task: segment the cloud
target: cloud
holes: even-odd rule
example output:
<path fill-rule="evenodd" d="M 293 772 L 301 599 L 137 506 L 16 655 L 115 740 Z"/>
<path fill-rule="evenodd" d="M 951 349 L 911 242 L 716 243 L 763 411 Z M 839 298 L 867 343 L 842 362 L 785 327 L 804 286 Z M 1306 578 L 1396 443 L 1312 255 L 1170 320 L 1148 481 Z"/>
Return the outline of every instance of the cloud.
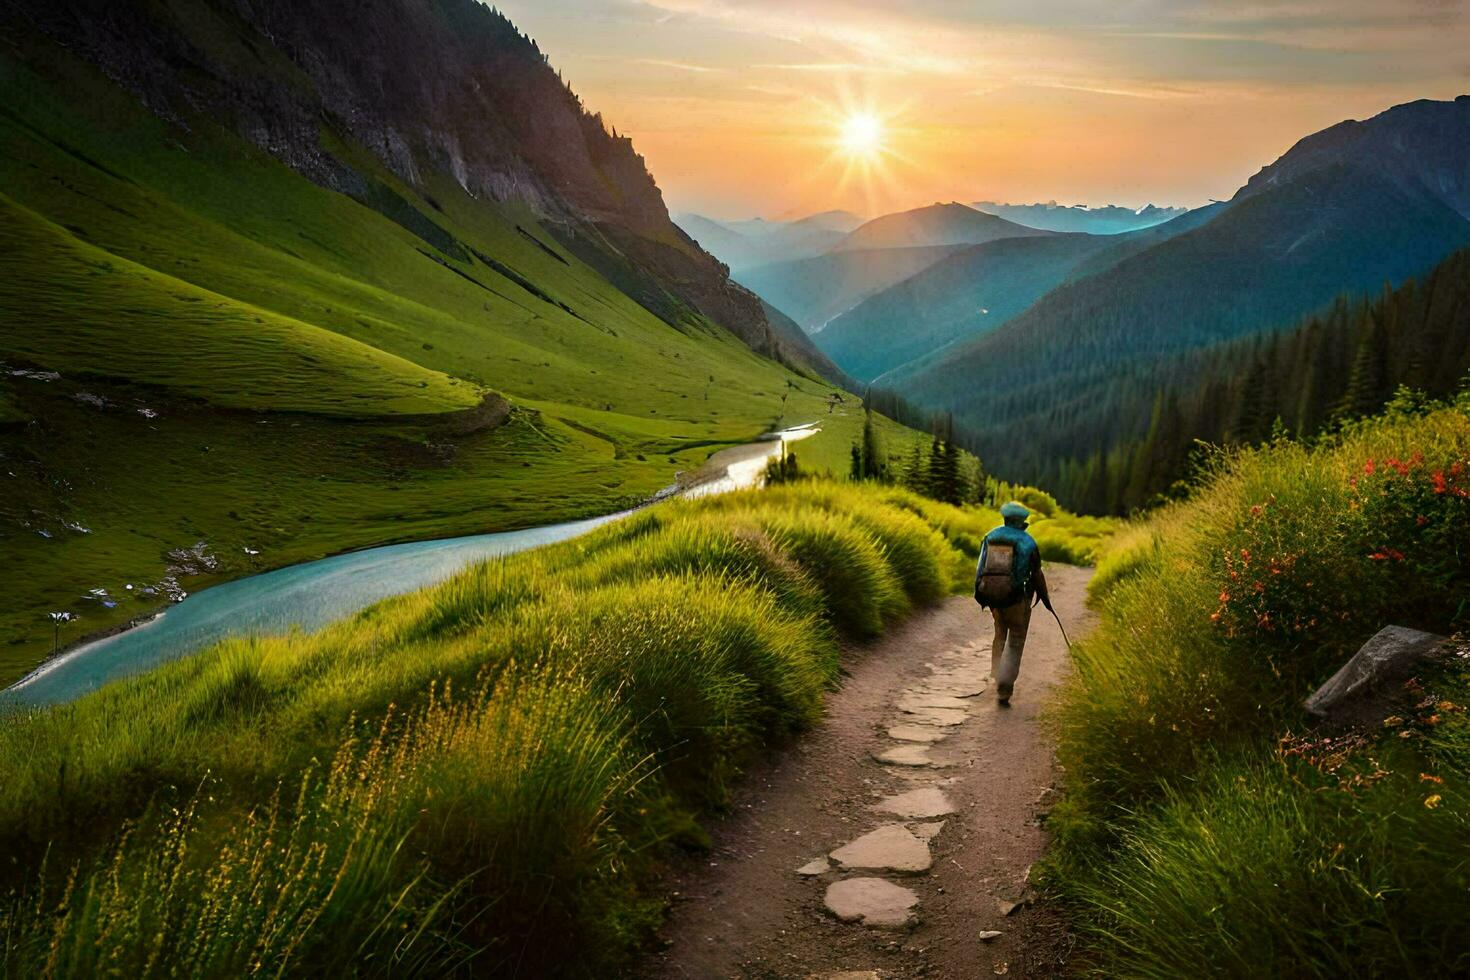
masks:
<path fill-rule="evenodd" d="M 708 73 L 721 73 L 723 69 L 690 63 L 668 60 L 645 58 L 633 59 L 633 64 L 638 64 L 672 69 L 680 71 L 703 74 Z"/>

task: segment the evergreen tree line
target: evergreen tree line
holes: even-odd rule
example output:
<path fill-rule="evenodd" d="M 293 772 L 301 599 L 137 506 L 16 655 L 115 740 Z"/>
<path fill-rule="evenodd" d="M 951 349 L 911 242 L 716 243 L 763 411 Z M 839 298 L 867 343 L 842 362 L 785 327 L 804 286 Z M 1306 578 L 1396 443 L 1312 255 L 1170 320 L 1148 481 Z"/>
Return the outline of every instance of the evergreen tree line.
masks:
<path fill-rule="evenodd" d="M 1144 436 L 1058 462 L 1039 479 L 1065 502 L 1089 512 L 1125 513 L 1177 488 L 1201 443 L 1225 446 L 1258 444 L 1281 432 L 1307 438 L 1329 430 L 1343 420 L 1377 413 L 1403 385 L 1438 398 L 1455 392 L 1470 370 L 1470 251 L 1460 251 L 1439 265 L 1421 282 L 1411 280 L 1372 299 L 1338 299 L 1331 307 L 1292 329 L 1225 344 L 1175 361 L 1152 392 L 1138 385 L 1129 410 L 1149 420 Z"/>
<path fill-rule="evenodd" d="M 1330 307 L 1291 328 L 1212 345 L 1132 368 L 1118 365 L 1104 390 L 1094 389 L 1087 399 L 1059 398 L 1035 411 L 1042 420 L 1034 437 L 1022 443 L 979 427 L 955 429 L 955 443 L 989 458 L 1002 458 L 1007 478 L 1048 488 L 1067 508 L 1085 513 L 1124 514 L 1176 489 L 1203 443 L 1228 446 L 1263 442 L 1278 430 L 1301 436 L 1317 435 L 1345 419 L 1377 412 L 1402 384 L 1439 398 L 1455 391 L 1470 370 L 1470 250 L 1462 250 L 1446 259 L 1421 281 L 1410 280 L 1371 299 L 1338 298 Z M 874 392 L 872 400 L 897 420 L 913 426 L 926 416 L 892 392 Z"/>
<path fill-rule="evenodd" d="M 864 426 L 860 437 L 851 448 L 850 479 L 892 483 L 937 500 L 957 505 L 984 501 L 989 483 L 979 457 L 966 451 L 957 444 L 952 417 L 937 415 L 920 420 L 918 415 L 894 395 L 877 398 L 884 407 L 883 414 L 893 418 L 900 407 L 910 418 L 905 423 L 912 428 L 929 429 L 932 437 L 928 447 L 915 441 L 905 455 L 894 457 L 882 445 L 873 424 L 874 402 L 866 399 Z"/>

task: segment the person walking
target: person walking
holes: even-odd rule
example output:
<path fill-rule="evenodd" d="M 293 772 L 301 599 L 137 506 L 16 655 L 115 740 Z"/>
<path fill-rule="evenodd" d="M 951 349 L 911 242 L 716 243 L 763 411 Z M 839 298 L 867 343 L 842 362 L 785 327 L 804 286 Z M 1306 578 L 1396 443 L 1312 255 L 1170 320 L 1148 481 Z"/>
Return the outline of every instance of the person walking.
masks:
<path fill-rule="evenodd" d="M 997 702 L 1008 707 L 1019 671 L 1032 609 L 1037 602 L 1044 603 L 1048 610 L 1052 609 L 1042 568 L 1039 545 L 1026 530 L 1030 511 L 1018 502 L 1009 502 L 999 510 L 1004 523 L 987 534 L 982 544 L 976 575 L 975 598 L 981 606 L 990 610 L 994 624 L 991 667 L 991 676 L 996 684 Z"/>

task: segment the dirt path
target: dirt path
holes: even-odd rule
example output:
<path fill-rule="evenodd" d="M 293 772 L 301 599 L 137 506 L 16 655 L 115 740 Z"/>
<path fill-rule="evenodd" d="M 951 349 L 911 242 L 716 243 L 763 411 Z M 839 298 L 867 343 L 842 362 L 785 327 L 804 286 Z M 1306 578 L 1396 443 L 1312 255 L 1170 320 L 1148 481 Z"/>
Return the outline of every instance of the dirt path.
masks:
<path fill-rule="evenodd" d="M 1026 876 L 1047 843 L 1040 821 L 1055 775 L 1051 743 L 1038 718 L 1049 691 L 1068 669 L 1065 645 L 1053 619 L 1037 610 L 1011 708 L 1000 708 L 986 686 L 991 629 L 988 617 L 968 597 L 957 597 L 915 617 L 869 648 L 850 651 L 845 684 L 829 698 L 828 719 L 779 757 L 748 775 L 734 814 L 713 828 L 714 847 L 704 860 L 675 876 L 676 902 L 662 934 L 664 949 L 646 962 L 644 975 L 661 980 L 830 977 L 857 980 L 921 977 L 954 980 L 994 975 L 1042 977 L 1058 974 L 1071 942 L 1060 919 L 1044 906 L 1031 905 Z M 1075 639 L 1092 623 L 1083 601 L 1088 571 L 1053 565 L 1047 570 L 1055 605 Z"/>

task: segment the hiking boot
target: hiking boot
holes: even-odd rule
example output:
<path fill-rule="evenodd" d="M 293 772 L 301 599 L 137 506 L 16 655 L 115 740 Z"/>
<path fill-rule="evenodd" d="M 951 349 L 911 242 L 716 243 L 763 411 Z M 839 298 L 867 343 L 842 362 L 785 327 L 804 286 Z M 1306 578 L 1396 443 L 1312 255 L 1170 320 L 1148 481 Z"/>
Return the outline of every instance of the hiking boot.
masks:
<path fill-rule="evenodd" d="M 999 705 L 1008 707 L 1013 689 L 1013 685 L 1001 683 L 997 687 L 997 700 Z"/>

